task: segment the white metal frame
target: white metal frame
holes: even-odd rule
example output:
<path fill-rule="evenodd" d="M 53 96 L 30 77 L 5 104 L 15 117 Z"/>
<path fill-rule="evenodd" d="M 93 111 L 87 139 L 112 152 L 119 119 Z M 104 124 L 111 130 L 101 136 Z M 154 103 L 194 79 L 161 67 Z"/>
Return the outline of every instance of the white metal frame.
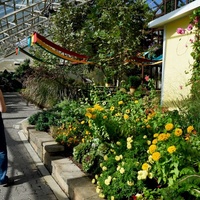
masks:
<path fill-rule="evenodd" d="M 38 29 L 39 27 L 48 28 L 50 23 L 48 9 L 51 6 L 56 9 L 59 5 L 59 1 L 53 0 L 42 0 L 44 1 L 38 0 L 0 0 L 0 57 L 5 57 L 11 54 L 15 51 L 16 46 L 21 46 L 21 47 L 26 45 L 26 39 L 29 35 L 35 31 L 39 31 Z"/>

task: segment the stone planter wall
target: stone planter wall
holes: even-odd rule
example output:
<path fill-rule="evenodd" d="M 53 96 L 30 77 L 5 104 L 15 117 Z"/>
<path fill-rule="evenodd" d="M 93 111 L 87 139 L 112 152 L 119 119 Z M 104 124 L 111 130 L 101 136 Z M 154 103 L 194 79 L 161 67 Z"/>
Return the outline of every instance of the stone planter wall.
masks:
<path fill-rule="evenodd" d="M 21 127 L 27 139 L 33 148 L 52 176 L 59 185 L 64 192 L 68 195 L 71 200 L 100 200 L 96 192 L 95 185 L 91 183 L 90 178 L 77 167 L 70 159 L 63 156 L 64 147 L 56 142 L 48 133 L 44 132 L 36 131 L 34 126 L 28 124 L 26 120 L 22 122 Z"/>

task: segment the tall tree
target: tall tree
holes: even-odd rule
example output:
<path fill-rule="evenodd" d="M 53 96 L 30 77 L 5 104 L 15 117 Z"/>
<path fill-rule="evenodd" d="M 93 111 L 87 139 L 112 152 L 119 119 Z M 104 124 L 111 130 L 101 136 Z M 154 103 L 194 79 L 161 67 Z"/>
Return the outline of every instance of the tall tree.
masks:
<path fill-rule="evenodd" d="M 126 60 L 137 54 L 142 48 L 141 40 L 144 39 L 144 31 L 151 13 L 147 3 L 143 0 L 113 0 L 109 1 L 103 0 L 95 0 L 84 3 L 76 3 L 76 1 L 69 3 L 63 3 L 63 5 L 59 12 L 54 16 L 54 27 L 51 32 L 54 36 L 54 40 L 62 44 L 63 47 L 91 56 L 90 60 L 94 62 L 94 66 L 102 69 L 106 76 L 116 76 L 118 77 L 124 73 L 129 66 L 130 65 L 124 65 Z"/>

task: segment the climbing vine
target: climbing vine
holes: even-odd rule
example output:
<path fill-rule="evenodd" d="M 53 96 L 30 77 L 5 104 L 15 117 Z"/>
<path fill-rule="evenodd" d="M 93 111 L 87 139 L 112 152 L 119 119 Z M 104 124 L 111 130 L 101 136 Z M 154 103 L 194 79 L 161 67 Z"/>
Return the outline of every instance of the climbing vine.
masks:
<path fill-rule="evenodd" d="M 191 34 L 191 32 L 194 36 L 190 38 L 190 42 L 192 43 L 192 50 L 191 57 L 193 58 L 193 62 L 191 66 L 192 71 L 191 72 L 191 77 L 188 81 L 188 85 L 192 86 L 191 87 L 189 98 L 185 99 L 184 103 L 186 103 L 182 106 L 185 106 L 187 111 L 186 113 L 187 117 L 187 120 L 194 124 L 198 132 L 199 130 L 200 132 L 200 122 L 199 124 L 200 116 L 200 8 L 194 10 L 190 17 L 190 22 L 187 28 L 177 28 L 177 33 L 180 34 Z"/>
<path fill-rule="evenodd" d="M 198 9 L 193 11 L 193 13 L 191 17 L 191 24 L 193 27 L 193 29 L 195 36 L 193 43 L 193 50 L 191 54 L 194 60 L 193 65 L 193 69 L 192 76 L 190 82 L 192 87 L 191 89 L 191 93 L 193 97 L 197 95 L 197 91 L 200 94 L 199 88 L 200 84 L 200 39 L 200 8 Z"/>

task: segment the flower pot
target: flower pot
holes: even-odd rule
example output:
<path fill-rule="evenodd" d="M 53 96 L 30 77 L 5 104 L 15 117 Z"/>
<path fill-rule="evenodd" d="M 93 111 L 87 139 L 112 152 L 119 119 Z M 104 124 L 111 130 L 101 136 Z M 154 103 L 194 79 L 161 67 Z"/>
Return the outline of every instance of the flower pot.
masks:
<path fill-rule="evenodd" d="M 110 87 L 112 85 L 109 83 L 105 83 L 105 87 Z"/>
<path fill-rule="evenodd" d="M 135 88 L 131 87 L 129 91 L 130 91 L 130 94 L 133 94 L 135 92 Z"/>

